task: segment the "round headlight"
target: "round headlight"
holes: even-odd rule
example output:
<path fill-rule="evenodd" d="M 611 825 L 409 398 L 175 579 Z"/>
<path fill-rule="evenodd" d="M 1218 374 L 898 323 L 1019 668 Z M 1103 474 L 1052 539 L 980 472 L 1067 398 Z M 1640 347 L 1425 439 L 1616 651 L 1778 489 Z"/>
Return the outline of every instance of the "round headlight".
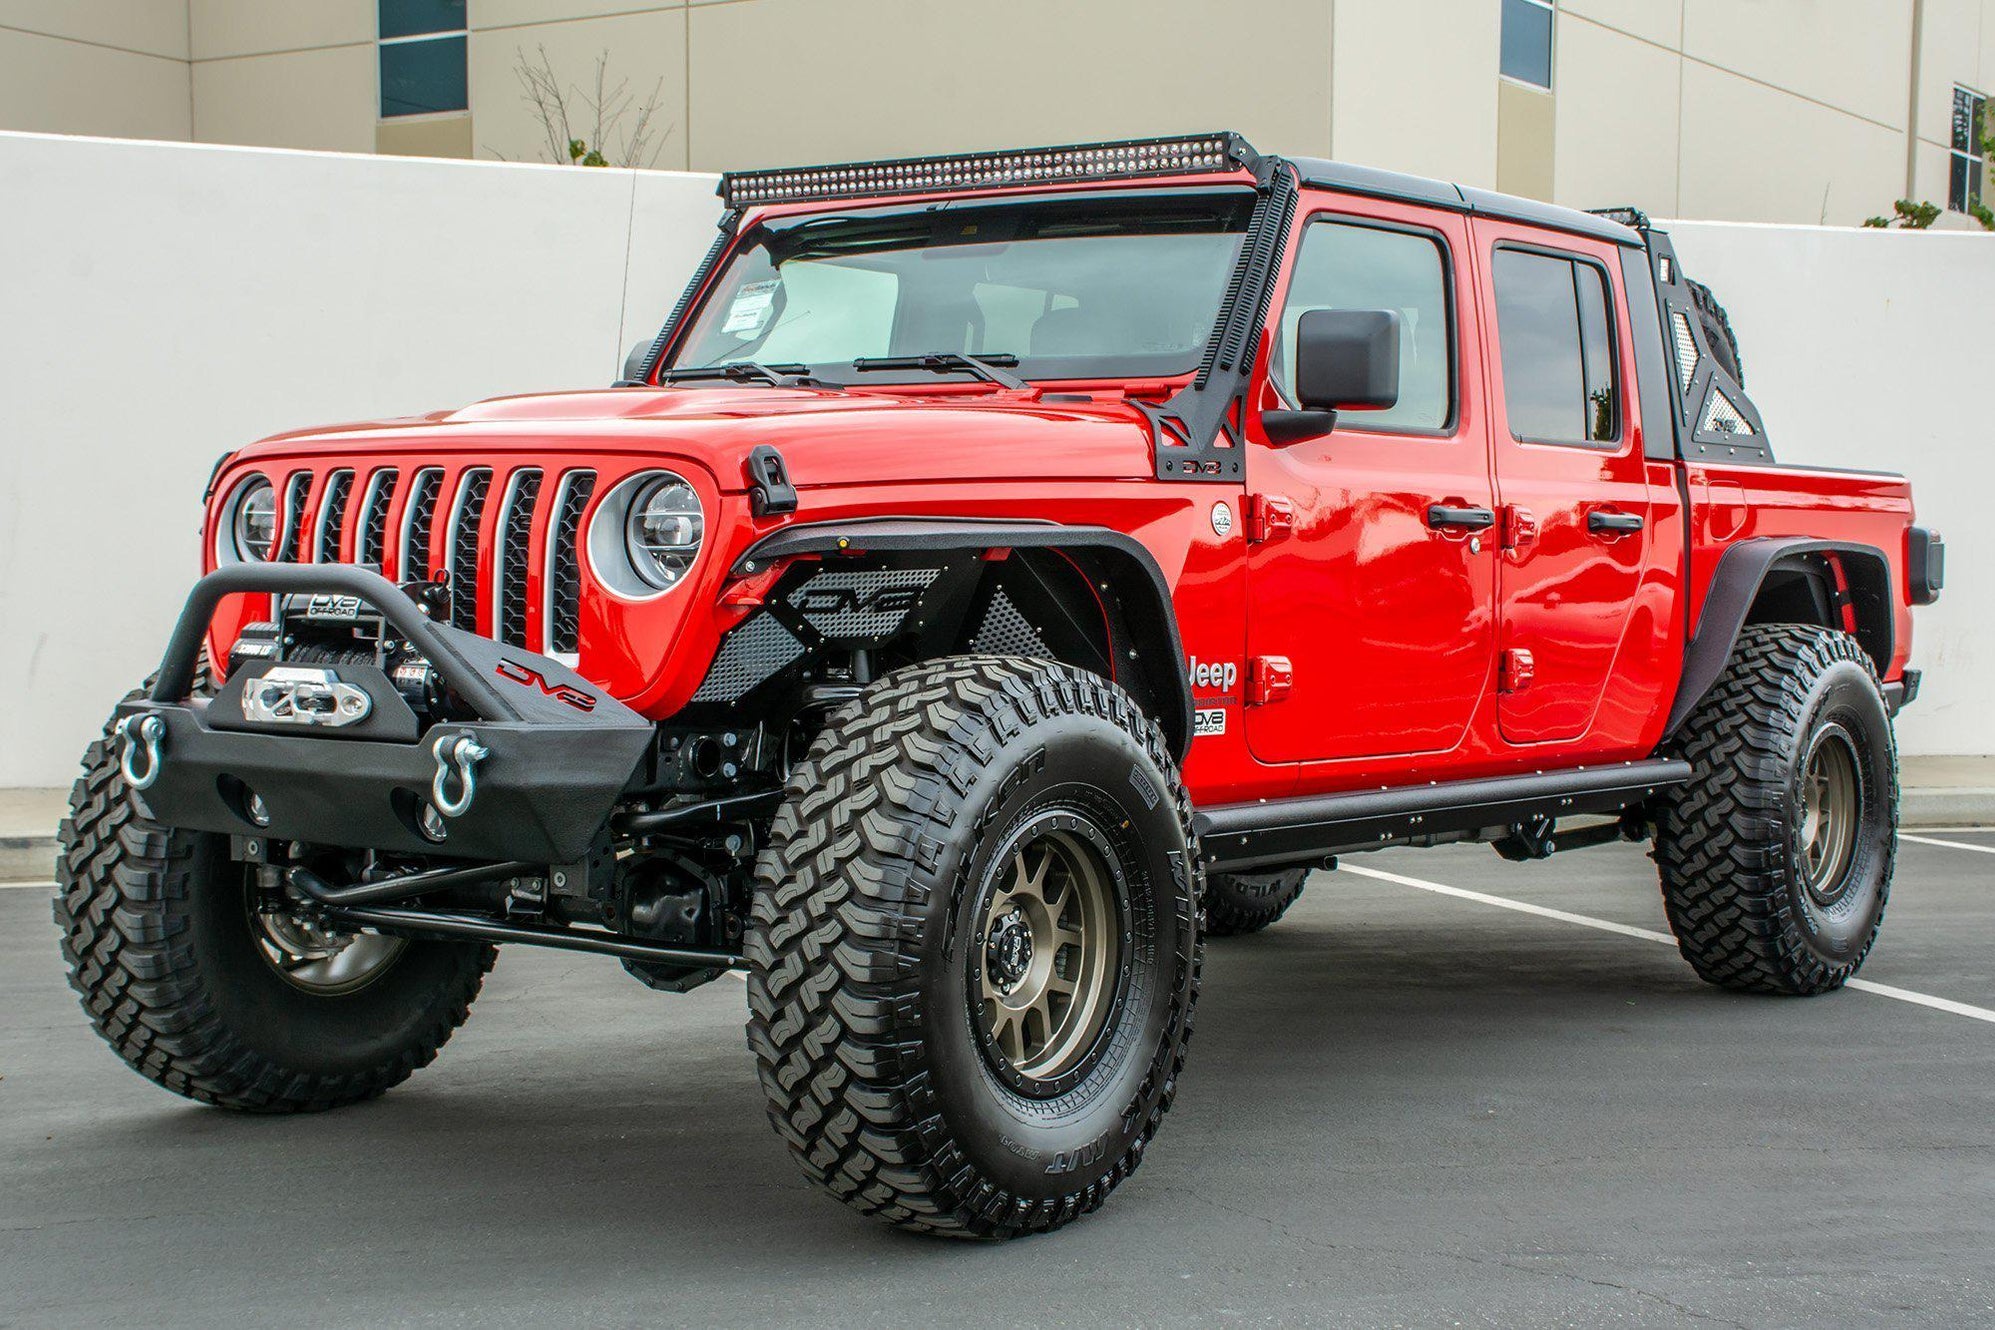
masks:
<path fill-rule="evenodd" d="M 267 561 L 273 553 L 278 525 L 277 502 L 274 489 L 269 481 L 259 477 L 249 483 L 238 495 L 233 506 L 231 529 L 234 548 L 238 557 L 246 561 Z"/>
<path fill-rule="evenodd" d="M 645 582 L 662 591 L 678 584 L 692 567 L 704 537 L 704 519 L 697 493 L 679 476 L 667 473 L 646 484 L 631 503 L 626 521 L 626 539 L 633 568 Z"/>

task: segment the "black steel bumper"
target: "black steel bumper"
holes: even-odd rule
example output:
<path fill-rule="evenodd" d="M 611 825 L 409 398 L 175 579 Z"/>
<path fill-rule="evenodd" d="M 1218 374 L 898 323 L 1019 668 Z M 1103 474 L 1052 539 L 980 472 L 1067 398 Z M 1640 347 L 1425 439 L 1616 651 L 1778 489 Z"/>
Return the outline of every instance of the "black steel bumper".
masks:
<path fill-rule="evenodd" d="M 559 662 L 430 621 L 396 586 L 374 572 L 347 566 L 241 565 L 217 571 L 197 584 L 173 634 L 151 696 L 123 708 L 119 744 L 143 783 L 139 794 L 157 821 L 190 829 L 360 848 L 551 864 L 583 858 L 652 741 L 652 725 Z M 422 655 L 478 718 L 440 723 L 410 742 L 287 727 L 283 733 L 247 720 L 230 691 L 212 699 L 189 697 L 202 639 L 221 597 L 238 592 L 356 596 Z M 442 821 L 448 838 L 439 845 L 420 830 L 424 811 L 434 800 L 440 762 L 454 762 L 441 784 L 451 803 L 469 792 L 463 811 Z M 485 754 L 471 765 L 471 788 L 466 791 L 459 740 L 468 737 Z M 353 682 L 379 688 L 380 672 L 360 669 Z M 263 821 L 251 817 L 251 793 Z"/>

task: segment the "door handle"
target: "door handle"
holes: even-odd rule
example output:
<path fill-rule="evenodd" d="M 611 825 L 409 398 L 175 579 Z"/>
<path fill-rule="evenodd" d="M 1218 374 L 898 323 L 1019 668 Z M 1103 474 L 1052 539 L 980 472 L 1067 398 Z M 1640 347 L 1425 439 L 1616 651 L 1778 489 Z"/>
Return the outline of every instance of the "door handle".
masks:
<path fill-rule="evenodd" d="M 1587 520 L 1588 531 L 1593 533 L 1624 534 L 1641 530 L 1646 522 L 1642 515 L 1604 510 L 1597 510 L 1589 513 Z"/>
<path fill-rule="evenodd" d="M 1442 504 L 1433 504 L 1428 507 L 1426 517 L 1429 526 L 1438 529 L 1444 528 L 1477 531 L 1493 527 L 1496 519 L 1493 510 L 1483 507 L 1455 507 Z"/>

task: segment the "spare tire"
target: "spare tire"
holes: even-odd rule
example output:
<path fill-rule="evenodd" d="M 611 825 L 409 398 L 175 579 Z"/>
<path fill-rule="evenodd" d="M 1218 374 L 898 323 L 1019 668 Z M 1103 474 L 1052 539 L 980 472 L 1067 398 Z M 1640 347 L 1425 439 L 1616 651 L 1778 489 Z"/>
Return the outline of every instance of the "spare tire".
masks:
<path fill-rule="evenodd" d="M 1709 287 L 1694 280 L 1686 280 L 1687 285 L 1708 345 L 1714 358 L 1735 382 L 1743 387 L 1742 367 L 1737 340 L 1725 309 L 1716 299 Z"/>

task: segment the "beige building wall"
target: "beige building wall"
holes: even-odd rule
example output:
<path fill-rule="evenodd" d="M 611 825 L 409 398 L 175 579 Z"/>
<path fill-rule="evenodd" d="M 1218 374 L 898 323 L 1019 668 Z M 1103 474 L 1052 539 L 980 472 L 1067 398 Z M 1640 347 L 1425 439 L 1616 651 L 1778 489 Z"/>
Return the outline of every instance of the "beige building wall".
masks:
<path fill-rule="evenodd" d="M 1497 185 L 1498 111 L 1497 67 L 1500 29 L 1500 5 L 1473 0 L 1398 0 L 1385 4 L 1337 0 L 1331 55 L 1334 69 L 1328 151 L 1339 159 L 1484 187 Z M 1322 152 L 1319 146 L 1291 147 L 1286 140 L 1269 138 L 1267 147 L 1292 152 Z"/>
<path fill-rule="evenodd" d="M 689 143 L 694 170 L 1229 128 L 1300 153 L 1321 153 L 1330 147 L 1331 6 L 1324 0 L 1149 0 L 1081 5 L 1071 0 L 1012 0 L 1001 7 L 935 4 L 932 0 L 839 0 L 836 22 L 823 22 L 824 0 L 735 0 L 690 6 Z"/>
<path fill-rule="evenodd" d="M 199 141 L 293 148 L 370 152 L 376 149 L 376 6 L 373 0 L 188 0 L 194 96 L 194 138 Z"/>
<path fill-rule="evenodd" d="M 571 87 L 591 83 L 599 56 L 636 99 L 657 97 L 653 164 L 666 169 L 713 169 L 1231 127 L 1274 149 L 1340 158 L 1592 206 L 1630 202 L 1658 214 L 1761 221 L 1854 224 L 1906 195 L 1945 204 L 1953 85 L 1995 92 L 1995 0 L 1557 0 L 1553 88 L 1537 89 L 1498 77 L 1501 0 L 1011 0 L 1001 9 L 910 0 L 468 0 L 468 114 L 380 121 L 375 0 L 0 0 L 0 128 L 356 151 L 546 160 L 546 134 L 522 98 L 516 65 L 541 53 Z M 573 133 L 594 136 L 586 109 L 577 106 Z"/>
<path fill-rule="evenodd" d="M 186 4 L 183 0 L 90 0 L 66 4 L 55 0 L 0 0 L 0 129 L 181 140 L 191 137 L 192 101 Z"/>

